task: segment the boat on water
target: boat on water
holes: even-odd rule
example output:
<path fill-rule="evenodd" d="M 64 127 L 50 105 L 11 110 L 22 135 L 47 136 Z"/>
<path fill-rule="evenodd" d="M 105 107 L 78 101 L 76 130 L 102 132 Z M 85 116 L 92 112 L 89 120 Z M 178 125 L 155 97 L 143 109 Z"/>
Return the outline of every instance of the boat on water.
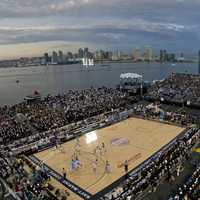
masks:
<path fill-rule="evenodd" d="M 37 101 L 41 100 L 41 94 L 36 90 L 32 93 L 34 94 L 28 95 L 24 98 L 25 101 L 30 102 Z"/>

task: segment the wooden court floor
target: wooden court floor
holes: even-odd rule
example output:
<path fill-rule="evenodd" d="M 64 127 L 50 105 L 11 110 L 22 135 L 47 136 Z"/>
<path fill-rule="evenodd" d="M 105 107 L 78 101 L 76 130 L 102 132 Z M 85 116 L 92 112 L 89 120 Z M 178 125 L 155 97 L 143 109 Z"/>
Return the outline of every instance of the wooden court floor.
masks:
<path fill-rule="evenodd" d="M 95 194 L 109 185 L 119 178 L 124 175 L 124 168 L 122 164 L 125 160 L 129 160 L 129 170 L 133 169 L 174 138 L 184 130 L 184 128 L 172 125 L 146 120 L 135 118 L 130 118 L 128 119 L 113 125 L 94 131 L 91 133 L 81 136 L 79 140 L 80 142 L 80 152 L 79 159 L 82 165 L 77 171 L 70 171 L 70 165 L 71 157 L 74 153 L 75 146 L 78 141 L 73 140 L 63 144 L 60 148 L 56 149 L 54 148 L 35 154 L 36 157 L 61 174 L 64 167 L 67 172 L 67 178 L 84 189 L 92 194 Z M 103 142 L 105 143 L 106 151 L 102 156 L 99 156 L 96 173 L 93 172 L 92 165 L 96 158 L 94 151 L 96 146 Z M 109 174 L 105 173 L 105 163 L 107 159 L 111 166 L 111 171 Z M 58 188 L 64 188 L 59 183 L 53 180 L 53 184 Z M 87 137 L 92 137 L 95 135 L 97 136 L 96 140 L 89 142 Z M 80 199 L 75 196 L 72 195 L 71 199 Z"/>

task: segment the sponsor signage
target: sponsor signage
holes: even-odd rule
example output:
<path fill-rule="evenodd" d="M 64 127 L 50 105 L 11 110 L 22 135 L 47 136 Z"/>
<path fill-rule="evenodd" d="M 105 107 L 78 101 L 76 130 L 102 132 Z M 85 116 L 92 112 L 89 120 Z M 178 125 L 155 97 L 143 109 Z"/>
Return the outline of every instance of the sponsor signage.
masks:
<path fill-rule="evenodd" d="M 111 145 L 117 146 L 128 145 L 129 144 L 129 140 L 126 138 L 115 138 L 111 140 Z"/>
<path fill-rule="evenodd" d="M 85 200 L 90 199 L 91 199 L 92 195 L 83 189 L 78 186 L 67 179 L 66 179 L 58 173 L 43 163 L 43 168 L 48 174 L 49 175 L 55 179 L 66 187 L 73 192 Z M 33 163 L 39 166 L 41 166 L 41 161 L 33 155 L 28 157 Z"/>

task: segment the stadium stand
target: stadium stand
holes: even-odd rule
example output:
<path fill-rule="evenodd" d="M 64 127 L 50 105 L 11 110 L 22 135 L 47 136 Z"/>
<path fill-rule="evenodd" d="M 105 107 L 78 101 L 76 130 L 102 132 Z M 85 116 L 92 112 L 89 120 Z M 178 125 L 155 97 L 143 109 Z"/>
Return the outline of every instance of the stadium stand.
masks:
<path fill-rule="evenodd" d="M 186 103 L 187 105 L 200 106 L 200 89 L 199 91 L 200 83 L 200 76 L 198 75 L 186 74 L 172 73 L 169 77 L 161 81 L 156 81 L 149 90 L 147 96 L 152 99 L 157 100 L 165 101 L 175 103 Z"/>
<path fill-rule="evenodd" d="M 192 128 L 190 126 L 197 122 L 198 116 L 168 109 L 161 104 L 155 103 L 151 104 L 150 106 L 140 102 L 135 104 L 136 98 L 129 95 L 116 89 L 103 87 L 98 89 L 92 88 L 78 91 L 76 90 L 71 90 L 62 95 L 52 96 L 49 95 L 37 102 L 29 103 L 25 102 L 11 106 L 0 107 L 0 175 L 6 183 L 9 189 L 13 191 L 19 199 L 36 200 L 55 200 L 60 199 L 64 200 L 68 198 L 69 192 L 62 193 L 48 184 L 49 178 L 48 174 L 42 168 L 38 168 L 33 165 L 22 156 L 18 155 L 18 151 L 23 145 L 23 149 L 19 151 L 21 153 L 28 151 L 35 151 L 46 146 L 52 145 L 51 139 L 61 132 L 62 134 L 61 140 L 64 142 L 80 133 L 79 129 L 93 128 L 99 124 L 103 125 L 107 124 L 120 114 L 120 112 L 131 108 L 131 114 L 138 117 L 182 125 L 189 127 L 181 138 L 176 138 L 167 148 L 162 149 L 140 167 L 138 171 L 125 178 L 125 180 L 101 198 L 103 200 L 124 200 L 141 199 L 147 193 L 156 191 L 157 187 L 164 180 L 171 180 L 175 177 L 174 174 L 180 167 L 184 167 L 184 164 L 193 147 L 200 140 L 200 132 L 198 127 Z M 173 74 L 164 81 L 154 83 L 147 96 L 155 101 L 163 98 L 168 101 L 179 102 L 186 101 L 196 105 L 200 104 L 200 95 L 199 91 L 200 81 L 200 77 L 196 75 L 177 74 Z M 170 200 L 179 200 L 186 196 L 193 200 L 198 196 L 199 166 L 190 178 Z M 4 184 L 0 184 L 0 195 L 4 196 Z M 25 170 L 25 165 L 29 165 L 32 171 Z M 11 199 L 16 197 L 7 196 L 3 198 Z M 24 147 L 25 143 L 27 147 Z"/>

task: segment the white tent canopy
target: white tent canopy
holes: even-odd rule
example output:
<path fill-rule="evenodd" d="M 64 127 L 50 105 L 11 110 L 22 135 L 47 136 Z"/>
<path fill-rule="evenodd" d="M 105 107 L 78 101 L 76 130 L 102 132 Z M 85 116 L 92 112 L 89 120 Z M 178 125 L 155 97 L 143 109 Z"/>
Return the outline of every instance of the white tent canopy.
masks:
<path fill-rule="evenodd" d="M 142 79 L 142 76 L 138 74 L 134 73 L 124 73 L 120 75 L 120 79 Z"/>

